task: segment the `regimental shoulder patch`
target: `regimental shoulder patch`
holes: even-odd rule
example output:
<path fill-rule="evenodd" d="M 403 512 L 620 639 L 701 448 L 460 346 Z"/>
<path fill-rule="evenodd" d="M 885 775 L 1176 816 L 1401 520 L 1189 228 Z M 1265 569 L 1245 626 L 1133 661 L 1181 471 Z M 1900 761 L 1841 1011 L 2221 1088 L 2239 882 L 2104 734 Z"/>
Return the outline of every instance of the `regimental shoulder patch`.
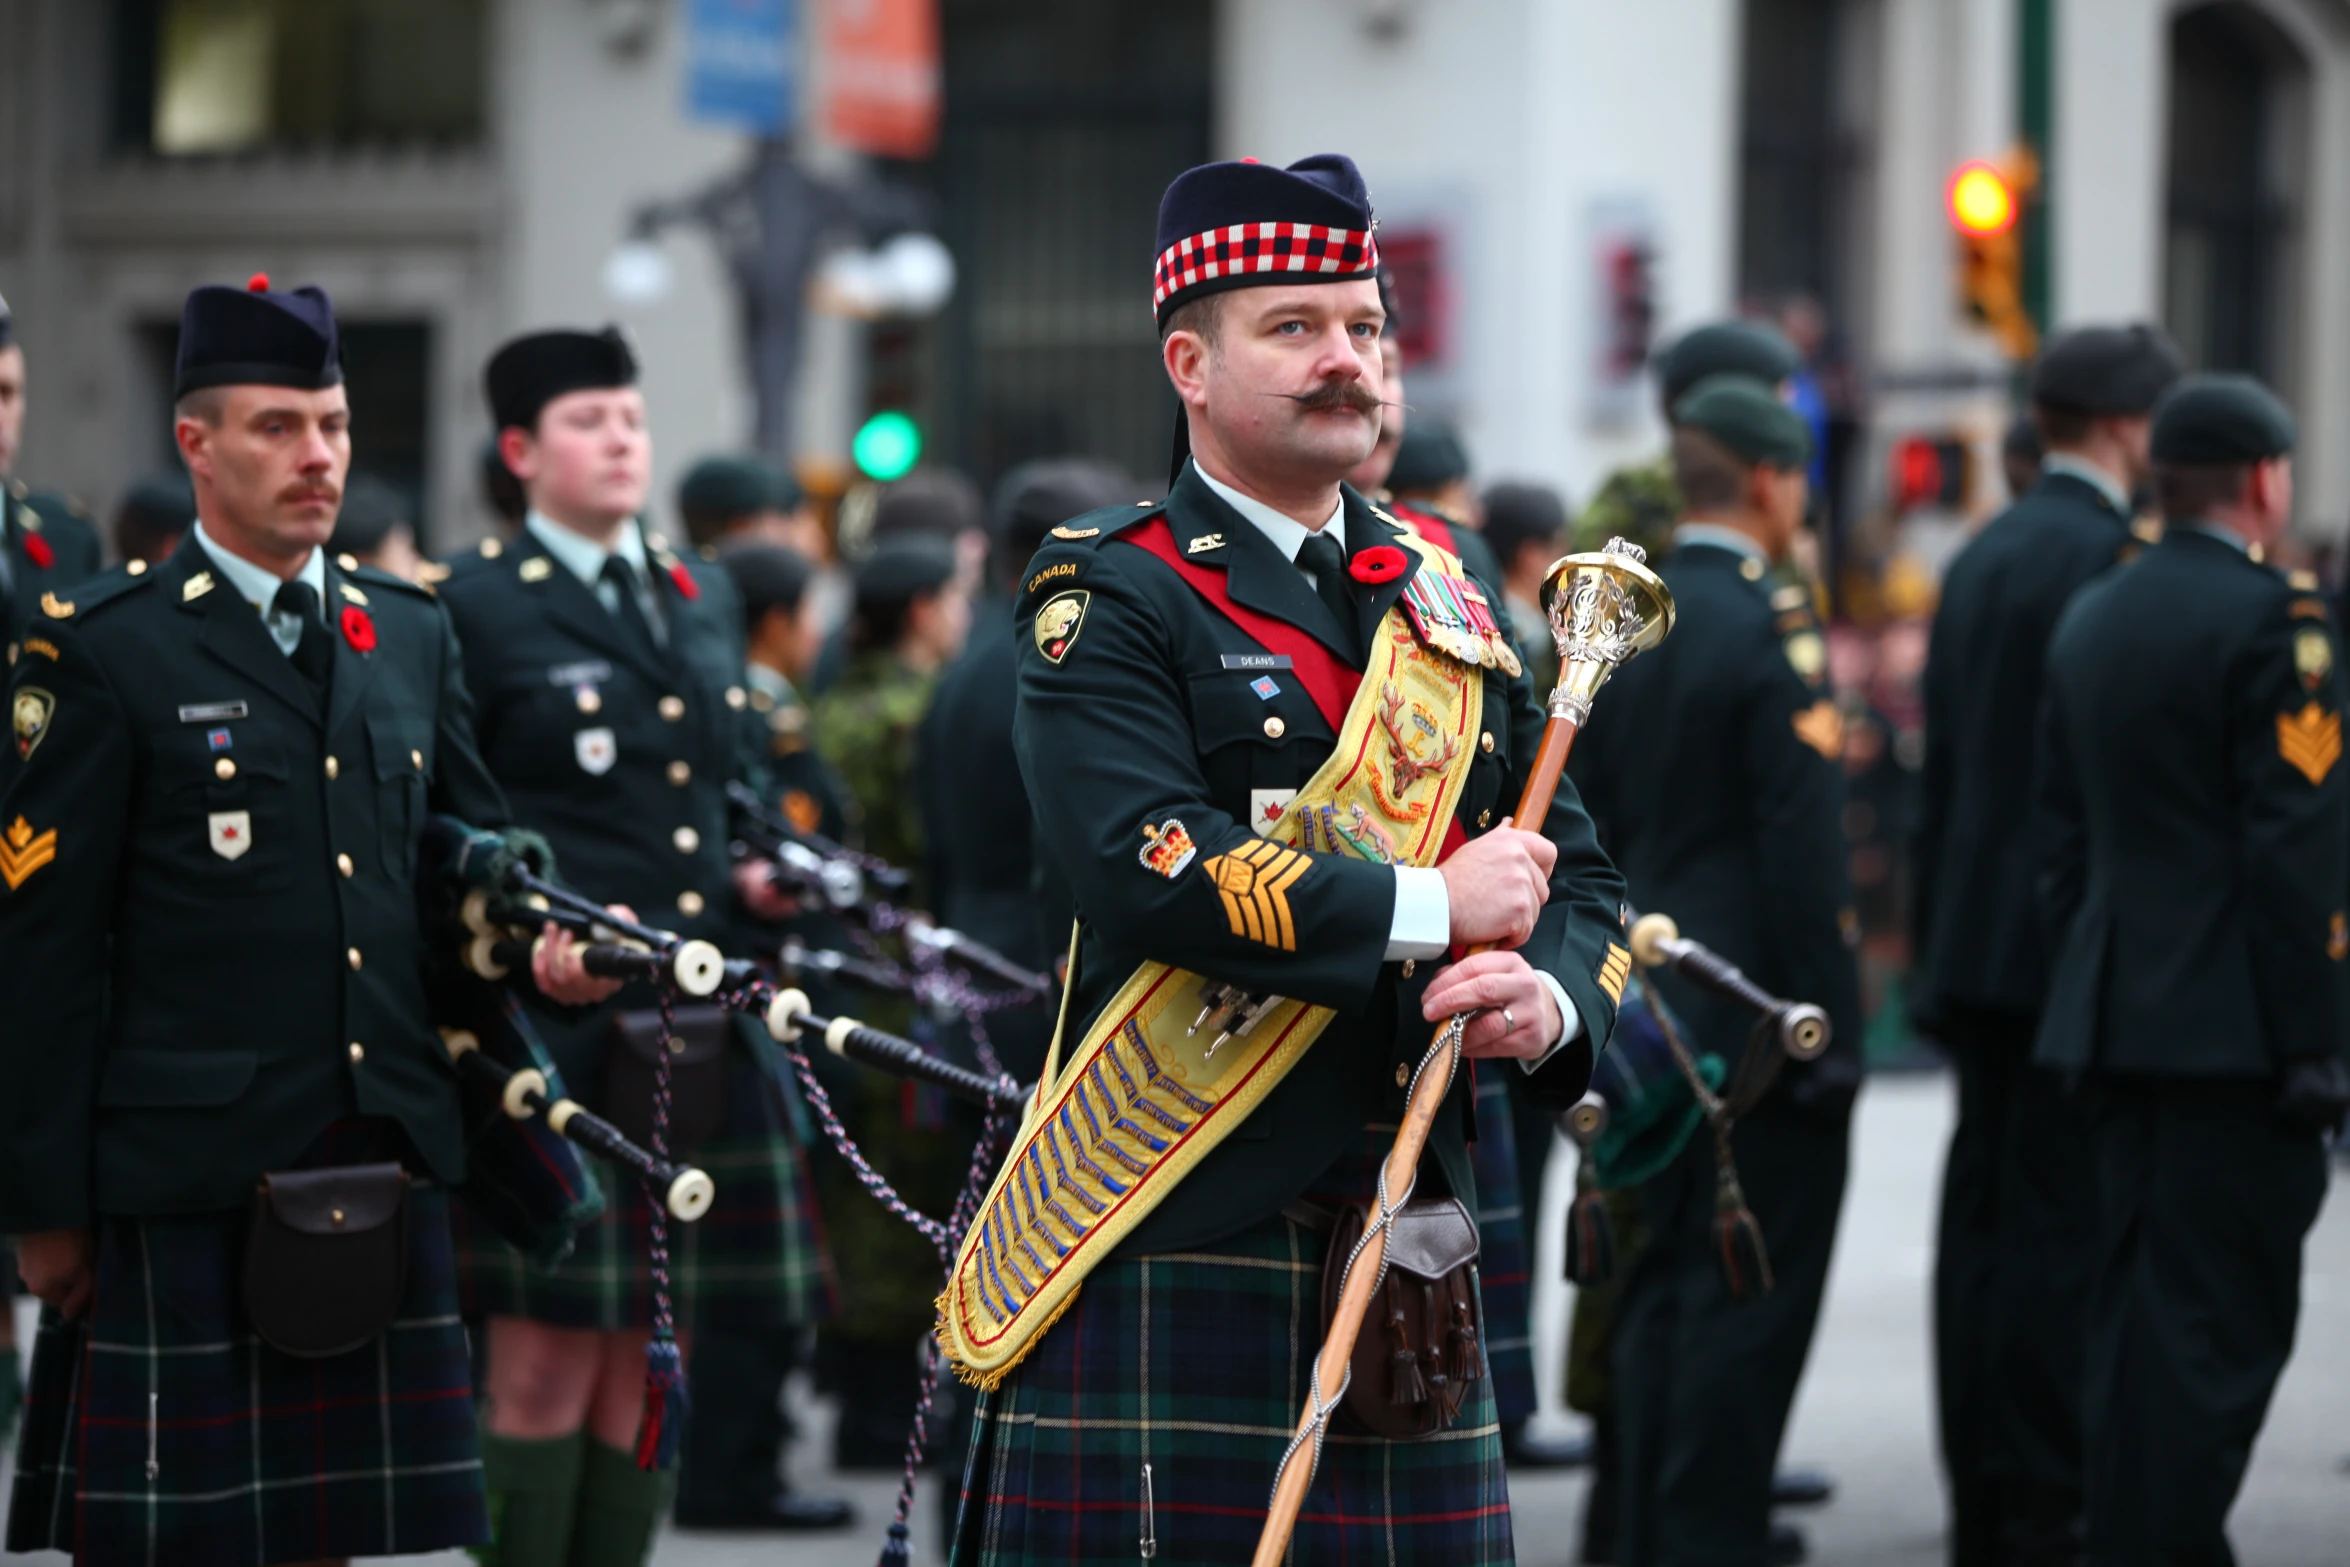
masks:
<path fill-rule="evenodd" d="M 1138 861 L 1143 868 L 1168 879 L 1173 879 L 1189 866 L 1196 856 L 1196 844 L 1180 819 L 1170 817 L 1157 824 L 1145 822 L 1140 829 L 1145 843 L 1138 853 Z"/>
<path fill-rule="evenodd" d="M 54 643 L 45 638 L 34 636 L 28 636 L 23 643 L 23 651 L 28 654 L 44 656 L 54 662 L 61 658 L 61 653 Z"/>
<path fill-rule="evenodd" d="M 1831 761 L 1839 761 L 1843 754 L 1844 726 L 1841 712 L 1833 701 L 1824 698 L 1793 715 L 1792 724 L 1797 738 Z"/>
<path fill-rule="evenodd" d="M 1620 944 L 1609 942 L 1602 964 L 1595 975 L 1597 982 L 1612 1004 L 1621 1005 L 1623 990 L 1631 971 L 1631 959 L 1628 950 Z"/>
<path fill-rule="evenodd" d="M 1826 651 L 1824 641 L 1816 630 L 1806 629 L 1786 637 L 1783 643 L 1783 650 L 1790 665 L 1807 684 L 1819 685 L 1826 668 Z"/>
<path fill-rule="evenodd" d="M 1034 595 L 1040 590 L 1055 584 L 1073 586 L 1084 578 L 1091 568 L 1092 560 L 1090 556 L 1079 555 L 1073 558 L 1061 559 L 1040 568 L 1027 579 L 1023 588 L 1024 595 Z"/>
<path fill-rule="evenodd" d="M 2295 633 L 2293 650 L 2296 670 L 2305 688 L 2314 692 L 2329 682 L 2334 666 L 2334 656 L 2331 640 L 2327 632 L 2317 626 L 2308 626 Z"/>
<path fill-rule="evenodd" d="M 1033 633 L 1038 650 L 1050 664 L 1060 664 L 1079 635 L 1091 595 L 1081 589 L 1058 594 L 1039 608 L 1034 619 Z"/>
<path fill-rule="evenodd" d="M 16 692 L 12 702 L 12 725 L 15 747 L 21 760 L 29 757 L 50 729 L 56 703 L 55 697 L 49 691 L 26 685 Z"/>
<path fill-rule="evenodd" d="M 1296 952 L 1296 931 L 1287 895 L 1290 888 L 1312 868 L 1312 856 L 1266 839 L 1258 839 L 1206 861 L 1202 868 L 1218 890 L 1233 934 L 1286 952 Z"/>
<path fill-rule="evenodd" d="M 20 814 L 0 837 L 0 879 L 13 892 L 35 873 L 56 859 L 58 831 L 53 828 L 36 834 L 25 817 Z"/>
<path fill-rule="evenodd" d="M 2337 910 L 2330 917 L 2325 951 L 2330 961 L 2339 962 L 2350 956 L 2350 914 Z"/>
<path fill-rule="evenodd" d="M 2313 700 L 2296 714 L 2280 714 L 2277 719 L 2278 747 L 2281 758 L 2305 776 L 2313 786 L 2321 785 L 2341 756 L 2342 746 L 2340 712 L 2326 710 Z"/>

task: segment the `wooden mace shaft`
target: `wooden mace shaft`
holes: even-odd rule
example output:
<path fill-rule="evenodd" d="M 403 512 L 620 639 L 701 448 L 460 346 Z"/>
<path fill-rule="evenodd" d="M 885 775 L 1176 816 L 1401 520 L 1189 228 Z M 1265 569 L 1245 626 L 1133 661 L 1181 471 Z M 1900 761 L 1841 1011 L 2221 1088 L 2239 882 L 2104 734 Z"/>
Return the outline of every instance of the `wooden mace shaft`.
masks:
<path fill-rule="evenodd" d="M 1317 1407 L 1337 1400 L 1386 1255 L 1387 1233 L 1383 1227 L 1367 1242 L 1350 1272 L 1316 1363 L 1316 1399 L 1310 1400 L 1295 1429 L 1301 1439 L 1309 1434 Z M 1450 1056 L 1438 1068 L 1423 1072 L 1415 1086 L 1384 1168 L 1388 1192 L 1402 1191 L 1413 1178 L 1435 1118 L 1455 1078 Z M 1253 1560 L 1254 1567 L 1278 1567 L 1285 1554 L 1314 1469 L 1314 1443 L 1301 1440 L 1282 1468 Z M 1547 815 L 1579 728 L 1572 718 L 1556 714 L 1548 720 L 1513 820 L 1523 830 L 1538 831 Z M 1472 954 L 1494 949 L 1497 943 L 1481 943 L 1469 949 Z"/>

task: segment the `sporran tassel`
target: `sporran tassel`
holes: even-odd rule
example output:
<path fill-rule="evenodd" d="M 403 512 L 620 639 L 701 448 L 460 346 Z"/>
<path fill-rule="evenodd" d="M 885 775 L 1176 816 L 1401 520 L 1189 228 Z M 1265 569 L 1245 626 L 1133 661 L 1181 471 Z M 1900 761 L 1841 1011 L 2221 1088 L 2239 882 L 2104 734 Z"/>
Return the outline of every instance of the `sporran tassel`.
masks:
<path fill-rule="evenodd" d="M 1732 1298 L 1742 1303 L 1771 1292 L 1774 1282 L 1766 1244 L 1758 1221 L 1746 1202 L 1739 1182 L 1725 1155 L 1718 1179 L 1714 1230 L 1717 1254 Z"/>
<path fill-rule="evenodd" d="M 1477 1380 L 1484 1372 L 1474 1320 L 1466 1301 L 1455 1301 L 1454 1322 L 1448 1335 L 1447 1356 L 1447 1373 L 1455 1385 Z"/>
<path fill-rule="evenodd" d="M 1602 1193 L 1595 1187 L 1579 1190 L 1571 1203 L 1567 1221 L 1564 1251 L 1564 1270 L 1567 1280 L 1584 1288 L 1602 1286 L 1611 1278 L 1617 1261 L 1612 1219 Z"/>

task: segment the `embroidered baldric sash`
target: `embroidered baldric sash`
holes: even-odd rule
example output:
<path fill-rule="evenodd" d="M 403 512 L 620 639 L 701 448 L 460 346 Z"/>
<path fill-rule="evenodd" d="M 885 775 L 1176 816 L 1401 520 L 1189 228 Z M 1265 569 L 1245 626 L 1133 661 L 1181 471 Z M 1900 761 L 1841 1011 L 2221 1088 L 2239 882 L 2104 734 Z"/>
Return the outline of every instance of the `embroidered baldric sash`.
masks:
<path fill-rule="evenodd" d="M 1013 1147 L 958 1251 L 940 1306 L 939 1342 L 961 1379 L 986 1389 L 996 1386 L 1074 1299 L 1086 1275 L 1268 1096 L 1336 1014 L 1329 1009 L 1280 998 L 1245 1031 L 1223 1039 L 1199 1025 L 1213 980 L 1147 961 L 1119 989 L 1062 1065 L 1064 1036 L 1058 1033 Z M 1153 518 L 1122 536 L 1163 560 L 1242 631 L 1291 659 L 1298 682 L 1339 732 L 1334 751 L 1275 820 L 1253 824 L 1266 842 L 1260 855 L 1243 848 L 1203 864 L 1229 909 L 1247 905 L 1262 861 L 1265 875 L 1288 874 L 1299 859 L 1274 845 L 1425 867 L 1436 863 L 1463 839 L 1455 815 L 1482 719 L 1483 671 L 1424 646 L 1400 601 L 1381 621 L 1366 671 L 1357 672 L 1295 628 L 1231 602 L 1224 573 L 1182 558 L 1163 519 Z M 1407 539 L 1428 577 L 1458 580 L 1458 562 L 1423 540 Z"/>

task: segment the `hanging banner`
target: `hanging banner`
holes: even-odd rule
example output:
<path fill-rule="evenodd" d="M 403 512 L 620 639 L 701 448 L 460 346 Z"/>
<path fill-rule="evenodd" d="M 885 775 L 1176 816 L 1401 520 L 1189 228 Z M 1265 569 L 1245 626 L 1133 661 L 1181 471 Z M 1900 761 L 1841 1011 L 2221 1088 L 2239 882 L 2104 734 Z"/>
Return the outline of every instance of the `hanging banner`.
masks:
<path fill-rule="evenodd" d="M 686 15 L 685 45 L 687 110 L 697 122 L 743 129 L 765 138 L 787 135 L 793 124 L 793 90 L 797 48 L 794 0 L 692 0 Z"/>
<path fill-rule="evenodd" d="M 824 124 L 829 137 L 865 153 L 904 159 L 926 159 L 936 147 L 940 113 L 940 43 L 936 0 L 823 0 Z"/>

